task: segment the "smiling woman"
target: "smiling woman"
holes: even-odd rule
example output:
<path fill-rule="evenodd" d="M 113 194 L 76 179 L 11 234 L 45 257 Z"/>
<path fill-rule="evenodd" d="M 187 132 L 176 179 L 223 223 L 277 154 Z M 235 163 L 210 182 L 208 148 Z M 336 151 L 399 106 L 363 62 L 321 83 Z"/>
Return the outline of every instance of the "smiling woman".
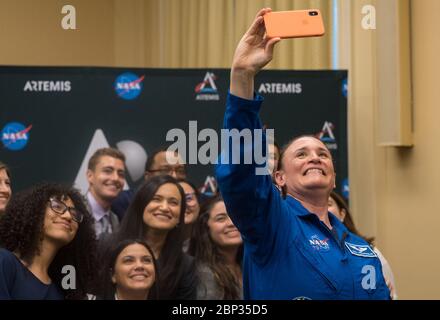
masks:
<path fill-rule="evenodd" d="M 226 210 L 225 204 L 222 198 L 218 196 L 207 201 L 201 209 L 201 213 L 199 218 L 194 225 L 193 232 L 188 252 L 194 256 L 196 261 L 197 271 L 200 279 L 197 289 L 197 299 L 204 300 L 242 299 L 242 270 L 241 265 L 243 252 L 242 247 L 243 242 L 240 233 L 231 220 Z"/>
<path fill-rule="evenodd" d="M 304 135 L 295 138 L 288 142 L 281 152 L 278 169 L 275 173 L 275 182 L 281 187 L 284 197 L 288 194 L 298 199 L 302 200 L 309 197 L 315 197 L 319 193 L 326 194 L 335 187 L 335 172 L 332 157 L 330 152 L 324 144 L 316 137 Z M 324 223 L 328 226 L 330 225 L 325 211 L 321 216 Z"/>
<path fill-rule="evenodd" d="M 111 248 L 104 264 L 104 269 L 103 278 L 100 282 L 100 287 L 98 296 L 91 296 L 90 299 L 103 300 L 146 300 L 149 296 L 153 297 L 157 297 L 158 280 L 156 261 L 152 250 L 144 240 L 138 239 L 127 239 L 116 244 Z"/>
<path fill-rule="evenodd" d="M 282 151 L 278 170 L 275 175 L 276 183 L 283 189 L 284 197 L 280 196 L 279 190 L 273 185 L 271 177 L 253 174 L 259 166 L 256 162 L 248 165 L 220 163 L 216 170 L 218 184 L 229 214 L 244 238 L 244 275 L 244 295 L 245 299 L 365 299 L 390 299 L 390 293 L 383 278 L 380 260 L 365 240 L 350 231 L 336 218 L 328 213 L 328 197 L 335 185 L 335 173 L 330 152 L 322 142 L 314 137 L 304 136 L 292 140 Z M 256 74 L 272 60 L 275 44 L 282 39 L 266 37 L 264 16 L 272 11 L 269 7 L 258 12 L 253 22 L 236 47 L 231 70 L 231 80 L 224 119 L 224 129 L 253 130 L 261 128 L 259 113 L 264 98 L 255 93 L 254 84 Z M 262 149 L 267 144 L 263 140 Z"/>
<path fill-rule="evenodd" d="M 113 236 L 113 244 L 127 239 L 138 238 L 145 240 L 152 250 L 157 261 L 160 285 L 160 291 L 149 293 L 149 299 L 194 299 L 196 295 L 196 282 L 193 259 L 182 251 L 184 218 L 186 207 L 184 191 L 175 178 L 168 175 L 151 177 L 141 186 L 124 216 L 119 231 Z"/>
<path fill-rule="evenodd" d="M 83 202 L 82 197 L 75 189 L 55 184 L 43 184 L 14 195 L 7 207 L 4 215 L 0 221 L 0 242 L 4 249 L 0 249 L 0 299 L 85 299 L 87 292 L 93 291 L 93 282 L 96 270 L 95 263 L 95 255 L 96 241 L 93 229 L 93 219 L 87 210 Z M 66 266 L 70 267 L 71 273 L 64 275 Z"/>

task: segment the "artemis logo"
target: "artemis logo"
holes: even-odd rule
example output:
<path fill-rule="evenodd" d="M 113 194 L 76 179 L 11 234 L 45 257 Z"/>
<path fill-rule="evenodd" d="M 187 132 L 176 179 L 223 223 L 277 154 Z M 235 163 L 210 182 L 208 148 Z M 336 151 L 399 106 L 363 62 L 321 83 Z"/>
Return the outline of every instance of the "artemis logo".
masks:
<path fill-rule="evenodd" d="M 70 92 L 71 90 L 71 82 L 69 81 L 43 81 L 41 80 L 35 81 L 31 80 L 33 81 L 27 81 L 24 87 L 23 91 L 25 92 L 29 91 L 36 92 Z"/>
<path fill-rule="evenodd" d="M 143 177 L 145 164 L 147 160 L 147 153 L 141 145 L 134 141 L 128 140 L 116 142 L 116 148 L 124 154 L 126 158 L 126 170 L 133 182 L 137 181 Z M 87 191 L 89 186 L 86 176 L 88 162 L 90 158 L 96 150 L 101 148 L 110 147 L 110 145 L 101 129 L 97 129 L 94 134 L 84 157 L 74 183 L 75 187 L 80 190 L 84 195 Z M 124 187 L 124 191 L 130 188 L 126 180 Z"/>
<path fill-rule="evenodd" d="M 333 131 L 334 127 L 333 123 L 326 121 L 325 122 L 322 129 L 319 133 L 316 134 L 316 137 L 322 141 L 327 147 L 330 150 L 335 150 L 337 149 L 337 145 L 335 137 Z"/>
<path fill-rule="evenodd" d="M 206 195 L 209 196 L 215 196 L 213 195 L 217 194 L 217 183 L 215 177 L 211 176 L 207 176 L 205 180 L 204 184 L 200 190 L 201 193 Z"/>
<path fill-rule="evenodd" d="M 300 94 L 302 91 L 302 84 L 300 83 L 262 83 L 259 88 L 258 91 L 259 93 L 270 94 Z"/>
<path fill-rule="evenodd" d="M 207 71 L 209 72 L 206 72 L 205 76 L 202 82 L 198 84 L 195 88 L 196 98 L 196 100 L 201 100 L 208 101 L 213 100 L 217 101 L 219 100 L 219 96 L 215 81 L 217 77 L 214 73 Z"/>

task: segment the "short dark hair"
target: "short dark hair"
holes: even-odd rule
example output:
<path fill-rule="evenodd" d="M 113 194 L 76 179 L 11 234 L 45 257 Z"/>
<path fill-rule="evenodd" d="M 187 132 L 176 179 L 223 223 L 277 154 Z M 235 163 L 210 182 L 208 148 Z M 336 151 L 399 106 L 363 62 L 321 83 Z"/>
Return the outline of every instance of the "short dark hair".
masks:
<path fill-rule="evenodd" d="M 49 276 L 63 292 L 67 299 L 85 299 L 87 293 L 93 290 L 96 278 L 96 238 L 94 228 L 94 220 L 85 205 L 83 196 L 75 189 L 71 187 L 52 183 L 44 183 L 13 195 L 0 222 L 0 242 L 3 247 L 12 252 L 16 252 L 25 263 L 31 264 L 35 256 L 39 253 L 41 244 L 46 210 L 50 197 L 62 198 L 69 197 L 74 204 L 75 208 L 84 215 L 83 221 L 79 224 L 77 232 L 73 240 L 65 246 L 59 249 L 48 270 Z M 76 289 L 70 290 L 63 289 L 61 285 L 63 276 L 62 269 L 65 265 L 71 265 L 75 267 L 76 273 Z"/>
<path fill-rule="evenodd" d="M 278 164 L 278 168 L 276 169 L 281 170 L 282 168 L 282 161 L 287 150 L 290 146 L 291 145 L 298 140 L 304 138 L 312 138 L 322 142 L 320 139 L 313 135 L 311 135 L 305 134 L 307 135 L 302 135 L 295 137 L 288 142 L 288 143 L 284 145 L 280 151 L 280 158 Z M 327 146 L 323 143 L 328 152 L 332 155 L 330 151 Z M 333 156 L 332 158 L 332 163 L 333 161 Z"/>
<path fill-rule="evenodd" d="M 114 148 L 103 148 L 96 150 L 89 160 L 88 165 L 88 169 L 92 171 L 94 171 L 101 157 L 106 156 L 107 156 L 121 160 L 124 164 L 125 166 L 125 163 L 126 159 L 124 154 L 120 151 Z"/>
<path fill-rule="evenodd" d="M 155 157 L 159 154 L 163 152 L 167 152 L 168 150 L 168 146 L 160 146 L 160 147 L 154 150 L 152 154 L 148 156 L 145 166 L 145 168 L 144 172 L 147 172 L 152 169 L 155 161 Z M 173 151 L 176 153 L 177 153 L 177 151 Z"/>

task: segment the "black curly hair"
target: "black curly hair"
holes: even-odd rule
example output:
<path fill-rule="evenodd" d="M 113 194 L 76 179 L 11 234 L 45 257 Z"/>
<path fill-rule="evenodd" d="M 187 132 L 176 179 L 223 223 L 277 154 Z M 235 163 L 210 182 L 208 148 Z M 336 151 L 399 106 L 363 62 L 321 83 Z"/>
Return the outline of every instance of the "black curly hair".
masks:
<path fill-rule="evenodd" d="M 42 240 L 44 219 L 49 198 L 54 197 L 61 200 L 67 197 L 71 199 L 76 209 L 83 213 L 84 217 L 73 240 L 65 246 L 59 249 L 49 268 L 48 273 L 53 282 L 62 290 L 66 299 L 86 299 L 86 293 L 93 292 L 96 269 L 96 238 L 93 225 L 95 221 L 85 206 L 83 196 L 74 188 L 53 183 L 44 183 L 13 195 L 0 222 L 0 244 L 6 249 L 17 254 L 26 264 L 30 265 L 35 257 L 39 254 Z M 65 289 L 60 285 L 64 276 L 61 272 L 62 268 L 67 265 L 74 266 L 76 273 L 76 289 Z"/>

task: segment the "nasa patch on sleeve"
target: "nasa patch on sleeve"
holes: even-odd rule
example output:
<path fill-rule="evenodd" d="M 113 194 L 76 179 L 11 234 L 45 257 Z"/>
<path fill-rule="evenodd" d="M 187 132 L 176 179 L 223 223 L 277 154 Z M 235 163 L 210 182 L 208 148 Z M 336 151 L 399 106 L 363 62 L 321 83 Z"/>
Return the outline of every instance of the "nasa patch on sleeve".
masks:
<path fill-rule="evenodd" d="M 354 244 L 347 242 L 345 242 L 345 244 L 349 251 L 354 255 L 363 257 L 372 258 L 377 257 L 377 255 L 372 248 L 368 245 L 364 245 Z"/>

